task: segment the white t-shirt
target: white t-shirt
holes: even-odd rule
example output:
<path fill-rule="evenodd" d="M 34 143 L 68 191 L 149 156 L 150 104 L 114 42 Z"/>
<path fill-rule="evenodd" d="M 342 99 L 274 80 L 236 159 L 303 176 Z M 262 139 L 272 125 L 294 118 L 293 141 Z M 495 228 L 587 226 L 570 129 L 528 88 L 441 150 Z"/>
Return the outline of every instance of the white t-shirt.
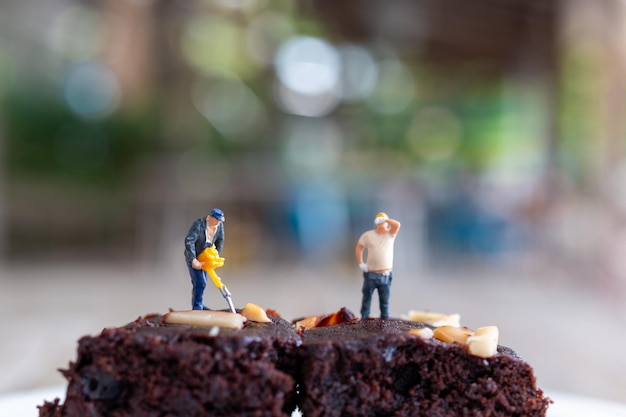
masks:
<path fill-rule="evenodd" d="M 367 266 L 369 271 L 373 271 L 388 270 L 392 269 L 393 263 L 393 247 L 396 235 L 385 233 L 379 234 L 374 230 L 370 230 L 363 233 L 357 242 L 367 250 Z"/>

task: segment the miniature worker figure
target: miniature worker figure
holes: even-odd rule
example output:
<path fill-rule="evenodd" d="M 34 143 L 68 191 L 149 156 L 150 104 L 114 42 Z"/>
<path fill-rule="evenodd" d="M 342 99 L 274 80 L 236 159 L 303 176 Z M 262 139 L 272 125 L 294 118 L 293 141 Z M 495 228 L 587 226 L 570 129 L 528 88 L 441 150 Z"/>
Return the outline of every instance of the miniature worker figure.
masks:
<path fill-rule="evenodd" d="M 392 279 L 393 253 L 395 238 L 401 226 L 397 220 L 390 219 L 385 213 L 381 212 L 376 215 L 374 220 L 375 228 L 362 234 L 356 246 L 356 258 L 360 268 L 363 272 L 364 281 L 362 291 L 361 319 L 369 318 L 371 301 L 374 290 L 378 291 L 381 318 L 389 318 L 389 298 Z M 367 249 L 367 263 L 363 259 L 363 254 Z"/>
<path fill-rule="evenodd" d="M 185 240 L 185 257 L 192 283 L 192 309 L 197 310 L 204 310 L 209 309 L 204 305 L 203 296 L 207 281 L 207 272 L 202 269 L 203 263 L 196 258 L 207 248 L 214 246 L 220 256 L 224 242 L 224 230 L 223 223 L 225 220 L 224 212 L 218 208 L 213 208 L 207 217 L 197 219 L 191 226 Z"/>

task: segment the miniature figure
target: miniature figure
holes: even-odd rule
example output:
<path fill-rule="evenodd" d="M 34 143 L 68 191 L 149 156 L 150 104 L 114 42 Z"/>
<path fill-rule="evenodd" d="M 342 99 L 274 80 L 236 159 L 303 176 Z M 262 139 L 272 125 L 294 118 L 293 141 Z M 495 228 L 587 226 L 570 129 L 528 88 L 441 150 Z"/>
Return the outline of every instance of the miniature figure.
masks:
<path fill-rule="evenodd" d="M 192 283 L 192 309 L 197 310 L 209 309 L 204 305 L 203 296 L 207 281 L 207 272 L 203 268 L 203 262 L 198 260 L 198 256 L 206 249 L 214 246 L 219 256 L 221 253 L 224 242 L 224 230 L 223 223 L 225 220 L 224 212 L 218 208 L 214 208 L 206 217 L 197 219 L 191 226 L 185 240 L 185 257 Z"/>
<path fill-rule="evenodd" d="M 374 290 L 378 290 L 381 318 L 389 318 L 389 302 L 390 288 L 393 276 L 392 270 L 393 262 L 393 253 L 395 238 L 400 228 L 400 222 L 389 218 L 387 214 L 380 212 L 374 217 L 375 229 L 364 232 L 359 239 L 356 248 L 356 257 L 358 265 L 363 272 L 364 281 L 362 291 L 361 319 L 369 318 L 371 301 Z M 364 262 L 363 257 L 364 250 L 367 250 L 367 262 Z"/>

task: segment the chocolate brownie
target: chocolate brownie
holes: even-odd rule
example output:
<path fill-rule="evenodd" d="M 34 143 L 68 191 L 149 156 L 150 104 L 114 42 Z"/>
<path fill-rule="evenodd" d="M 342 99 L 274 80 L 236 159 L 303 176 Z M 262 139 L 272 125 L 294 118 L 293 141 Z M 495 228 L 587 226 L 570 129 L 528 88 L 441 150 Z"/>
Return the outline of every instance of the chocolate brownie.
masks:
<path fill-rule="evenodd" d="M 124 327 L 104 330 L 100 335 L 83 337 L 79 342 L 77 360 L 63 373 L 69 382 L 65 402 L 47 402 L 40 409 L 40 417 L 79 417 L 269 416 L 289 416 L 297 406 L 306 417 L 367 416 L 544 416 L 550 400 L 537 388 L 532 368 L 510 349 L 493 343 L 487 345 L 492 349 L 478 349 L 469 341 L 480 332 L 456 326 L 433 327 L 427 324 L 396 319 L 375 319 L 359 320 L 343 309 L 335 313 L 302 320 L 293 325 L 273 314 L 265 324 L 248 321 L 241 329 L 213 328 L 168 324 L 158 315 L 142 318 Z"/>
<path fill-rule="evenodd" d="M 426 324 L 393 319 L 369 319 L 307 330 L 303 333 L 300 376 L 301 392 L 301 408 L 305 417 L 362 416 L 544 416 L 550 400 L 537 388 L 532 368 L 509 348 L 498 346 L 494 356 L 484 358 L 470 354 L 466 348 L 456 343 L 448 343 L 432 338 L 425 338 L 409 333 L 410 329 L 425 328 Z"/>
<path fill-rule="evenodd" d="M 79 342 L 77 359 L 63 374 L 69 382 L 65 402 L 61 405 L 58 401 L 45 403 L 40 409 L 40 417 L 89 417 L 104 416 L 116 417 L 215 416 L 289 416 L 294 408 L 295 381 L 293 375 L 300 338 L 288 321 L 271 316 L 271 323 L 256 323 L 248 321 L 242 329 L 206 328 L 163 323 L 161 316 L 156 315 L 139 319 L 124 327 L 104 330 L 100 335 L 83 337 Z"/>

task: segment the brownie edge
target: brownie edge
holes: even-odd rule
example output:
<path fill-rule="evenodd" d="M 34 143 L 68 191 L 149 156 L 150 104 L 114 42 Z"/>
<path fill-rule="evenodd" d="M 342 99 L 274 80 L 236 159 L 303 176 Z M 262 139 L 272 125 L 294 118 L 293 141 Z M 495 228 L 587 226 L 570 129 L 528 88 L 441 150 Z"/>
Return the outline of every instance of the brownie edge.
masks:
<path fill-rule="evenodd" d="M 364 416 L 427 416 L 431 417 L 474 416 L 544 416 L 550 402 L 536 386 L 532 368 L 509 349 L 500 346 L 497 354 L 488 358 L 472 356 L 460 345 L 422 338 L 409 333 L 408 329 L 424 327 L 424 324 L 398 320 L 369 319 L 328 327 L 312 329 L 304 333 L 301 357 L 301 407 L 305 417 Z"/>
<path fill-rule="evenodd" d="M 124 327 L 104 330 L 100 335 L 83 337 L 79 341 L 77 360 L 62 372 L 69 382 L 65 402 L 46 402 L 40 409 L 39 417 L 151 417 L 174 416 L 197 417 L 220 416 L 260 416 L 281 417 L 290 416 L 295 406 L 295 380 L 292 376 L 300 339 L 289 323 L 274 316 L 270 324 L 247 323 L 242 330 L 220 329 L 216 336 L 207 328 L 163 324 L 159 315 L 140 319 Z"/>

